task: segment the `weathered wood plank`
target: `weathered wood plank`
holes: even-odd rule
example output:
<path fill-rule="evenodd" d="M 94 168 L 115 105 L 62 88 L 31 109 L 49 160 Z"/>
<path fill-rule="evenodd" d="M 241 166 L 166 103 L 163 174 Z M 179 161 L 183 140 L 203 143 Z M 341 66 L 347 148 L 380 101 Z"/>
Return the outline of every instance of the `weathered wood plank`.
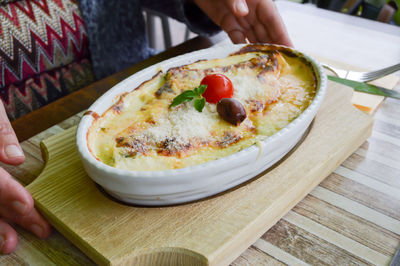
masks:
<path fill-rule="evenodd" d="M 399 178 L 400 174 L 400 170 L 380 163 L 374 160 L 366 158 L 354 153 L 347 160 L 342 163 L 342 167 L 343 166 L 354 171 L 365 175 L 373 178 L 388 185 L 393 187 L 400 188 L 400 180 Z"/>
<path fill-rule="evenodd" d="M 364 205 L 357 202 L 351 200 L 339 194 L 319 186 L 314 189 L 310 194 L 311 195 L 320 199 L 335 206 L 360 217 L 361 218 L 371 222 L 394 233 L 400 235 L 400 221 L 390 217 Z"/>
<path fill-rule="evenodd" d="M 256 265 L 263 265 L 280 266 L 287 265 L 267 254 L 261 249 L 258 248 L 253 245 L 249 248 L 237 259 L 230 265 L 233 266 L 238 266 L 249 265 L 247 266 Z"/>
<path fill-rule="evenodd" d="M 267 232 L 261 238 L 282 250 L 290 254 L 300 260 L 312 265 L 373 265 L 366 260 L 362 259 L 346 250 L 336 246 L 321 238 L 308 232 L 301 228 L 292 224 L 284 219 L 282 219 Z"/>
<path fill-rule="evenodd" d="M 378 138 L 375 131 L 372 136 L 361 146 L 359 150 L 363 152 L 365 154 L 357 153 L 361 156 L 366 155 L 368 156 L 367 152 L 373 152 L 373 154 L 379 155 L 392 161 L 394 161 L 399 164 L 400 164 L 400 141 L 397 143 L 390 142 L 390 136 L 384 134 L 380 135 L 378 135 L 379 137 Z"/>
<path fill-rule="evenodd" d="M 362 204 L 377 211 L 382 213 L 395 219 L 400 220 L 400 194 L 394 194 L 394 197 L 385 193 L 380 192 L 370 187 L 366 186 L 337 174 L 333 173 L 326 179 L 320 184 L 320 186 L 334 192 L 339 194 L 349 199 Z M 400 192 L 398 189 L 392 187 L 393 193 Z M 349 171 L 341 170 L 346 173 Z M 382 187 L 385 188 L 386 186 Z"/>
<path fill-rule="evenodd" d="M 387 256 L 391 257 L 395 254 L 398 244 L 400 241 L 400 235 L 398 235 L 361 218 L 316 198 L 312 196 L 308 196 L 296 206 L 293 211 L 312 220 L 317 223 L 322 225 L 342 235 L 366 246 L 367 247 Z"/>

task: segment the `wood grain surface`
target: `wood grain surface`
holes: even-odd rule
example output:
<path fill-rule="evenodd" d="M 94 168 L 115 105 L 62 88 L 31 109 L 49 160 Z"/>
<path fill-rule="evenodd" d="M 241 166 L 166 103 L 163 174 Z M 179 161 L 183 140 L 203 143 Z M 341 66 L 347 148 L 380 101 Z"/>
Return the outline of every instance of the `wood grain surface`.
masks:
<path fill-rule="evenodd" d="M 47 139 L 42 144 L 47 163 L 41 175 L 27 187 L 40 210 L 58 230 L 98 264 L 165 265 L 225 265 L 232 262 L 301 200 L 369 137 L 372 129 L 372 118 L 353 107 L 351 103 L 352 90 L 336 83 L 329 82 L 327 95 L 308 134 L 301 144 L 288 156 L 271 170 L 259 176 L 246 184 L 211 198 L 177 206 L 154 208 L 127 206 L 112 200 L 101 192 L 85 173 L 75 147 L 75 127 Z M 304 218 L 299 222 L 295 222 L 295 226 L 312 226 L 313 222 Z M 376 258 L 371 257 L 364 258 L 366 262 L 384 262 L 386 257 Z M 290 212 L 286 217 L 293 223 L 301 215 Z M 333 254 L 345 261 L 349 251 Z M 287 232 L 288 223 L 284 223 L 282 229 L 277 235 Z"/>
<path fill-rule="evenodd" d="M 400 115 L 400 100 L 386 98 L 374 115 L 374 127 L 370 138 L 338 167 L 317 187 L 236 259 L 232 265 L 370 265 L 387 265 L 400 245 Z M 44 163 L 39 146 L 40 141 L 65 130 L 77 124 L 85 109 L 105 90 L 120 79 L 118 74 L 78 93 L 57 101 L 14 122 L 13 126 L 21 140 L 26 140 L 22 144 L 26 157 L 25 163 L 18 167 L 1 165 L 23 184 L 28 185 L 41 173 Z M 18 247 L 14 253 L 0 256 L 0 265 L 94 265 L 93 261 L 89 258 L 56 230 L 45 240 L 38 239 L 20 227 L 15 226 L 19 237 Z M 162 54 L 165 59 L 181 53 L 192 51 L 191 45 L 196 49 L 205 48 L 213 44 L 206 40 L 195 39 L 188 45 L 184 44 L 177 49 L 169 50 Z M 134 67 L 122 72 L 121 76 L 129 75 L 140 69 Z M 391 89 L 390 85 L 380 84 Z M 163 60 L 156 57 L 157 62 Z"/>

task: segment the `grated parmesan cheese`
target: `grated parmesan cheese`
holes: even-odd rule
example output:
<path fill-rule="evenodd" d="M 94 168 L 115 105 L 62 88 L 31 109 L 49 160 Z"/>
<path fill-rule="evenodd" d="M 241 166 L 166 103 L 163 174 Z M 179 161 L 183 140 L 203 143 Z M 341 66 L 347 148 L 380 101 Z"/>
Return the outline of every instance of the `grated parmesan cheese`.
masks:
<path fill-rule="evenodd" d="M 270 77 L 264 82 L 253 76 L 241 75 L 231 75 L 227 74 L 228 78 L 232 81 L 234 89 L 234 94 L 233 98 L 239 100 L 242 104 L 246 103 L 246 100 L 257 99 L 268 99 L 274 101 L 276 101 L 280 95 L 280 85 L 278 81 L 274 77 Z"/>
<path fill-rule="evenodd" d="M 155 142 L 161 142 L 169 137 L 174 136 L 180 144 L 189 142 L 190 140 L 195 138 L 200 139 L 209 139 L 211 130 L 218 121 L 219 120 L 217 112 L 211 108 L 204 108 L 201 113 L 193 108 L 193 102 L 181 104 L 180 106 L 173 108 L 158 119 L 155 125 L 145 130 L 142 134 L 146 136 Z"/>

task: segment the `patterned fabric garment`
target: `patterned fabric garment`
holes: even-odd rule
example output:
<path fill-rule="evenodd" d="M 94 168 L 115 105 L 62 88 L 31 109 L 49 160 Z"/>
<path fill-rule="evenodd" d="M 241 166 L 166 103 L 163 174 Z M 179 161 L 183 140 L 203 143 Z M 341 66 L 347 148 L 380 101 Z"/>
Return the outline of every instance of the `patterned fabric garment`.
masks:
<path fill-rule="evenodd" d="M 8 4 L 0 5 L 0 95 L 10 119 L 15 119 L 56 99 L 55 95 L 61 96 L 69 92 L 80 88 L 94 81 L 91 64 L 89 60 L 88 38 L 77 2 L 72 0 L 28 0 L 24 1 L 15 1 Z M 71 73 L 77 73 L 77 77 L 71 77 Z"/>
<path fill-rule="evenodd" d="M 64 96 L 93 82 L 94 82 L 94 77 L 91 62 L 87 59 L 83 59 L 83 60 L 69 64 L 67 66 L 54 69 L 29 78 L 23 81 L 14 83 L 8 86 L 8 97 L 10 101 L 5 107 L 10 120 L 20 117 L 47 104 Z M 0 95 L 3 99 L 3 94 Z"/>

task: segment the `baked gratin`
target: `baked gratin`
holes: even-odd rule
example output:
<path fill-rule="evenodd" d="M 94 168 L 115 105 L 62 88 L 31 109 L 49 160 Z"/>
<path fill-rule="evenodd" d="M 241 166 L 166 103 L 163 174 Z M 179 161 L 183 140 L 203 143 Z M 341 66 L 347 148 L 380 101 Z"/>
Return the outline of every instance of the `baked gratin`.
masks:
<path fill-rule="evenodd" d="M 159 72 L 152 78 L 131 91 L 120 96 L 119 101 L 100 116 L 96 116 L 88 132 L 87 136 L 89 151 L 100 161 L 115 168 L 138 171 L 150 171 L 176 169 L 199 164 L 227 156 L 250 146 L 282 129 L 301 114 L 310 104 L 315 96 L 317 79 L 311 66 L 306 60 L 297 56 L 288 49 L 272 46 L 250 45 L 225 58 L 201 61 Z M 212 74 L 222 74 L 229 78 L 233 85 L 233 98 L 241 103 L 246 112 L 246 117 L 240 124 L 234 125 L 227 122 L 218 114 L 216 104 L 207 102 L 201 112 L 195 109 L 192 102 L 184 102 L 176 106 L 170 107 L 174 98 L 184 92 L 198 87 L 203 78 Z"/>

